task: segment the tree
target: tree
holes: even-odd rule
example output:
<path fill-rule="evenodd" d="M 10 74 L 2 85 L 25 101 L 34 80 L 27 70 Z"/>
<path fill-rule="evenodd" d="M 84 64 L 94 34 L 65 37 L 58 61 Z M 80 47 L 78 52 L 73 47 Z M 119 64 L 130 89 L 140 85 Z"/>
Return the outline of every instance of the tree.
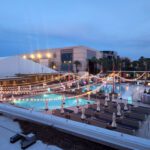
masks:
<path fill-rule="evenodd" d="M 139 62 L 135 60 L 136 61 L 133 61 L 131 62 L 132 66 L 132 70 L 134 71 L 138 71 L 139 69 L 138 70 L 139 66 Z"/>
<path fill-rule="evenodd" d="M 100 65 L 100 70 L 103 71 L 103 67 L 104 59 L 103 58 L 99 58 L 98 61 L 99 67 Z"/>
<path fill-rule="evenodd" d="M 94 65 L 94 73 L 97 73 L 97 69 L 98 59 L 96 57 L 92 57 L 90 60 Z"/>
<path fill-rule="evenodd" d="M 82 65 L 81 64 L 81 62 L 77 60 L 75 60 L 74 63 L 76 68 L 76 72 L 78 72 L 78 66 Z"/>
<path fill-rule="evenodd" d="M 51 68 L 54 68 L 55 64 L 54 60 L 53 62 L 52 60 L 49 64 L 50 69 Z"/>
<path fill-rule="evenodd" d="M 131 62 L 129 58 L 123 58 L 121 62 L 122 64 L 122 70 L 127 70 L 128 72 L 131 68 Z"/>

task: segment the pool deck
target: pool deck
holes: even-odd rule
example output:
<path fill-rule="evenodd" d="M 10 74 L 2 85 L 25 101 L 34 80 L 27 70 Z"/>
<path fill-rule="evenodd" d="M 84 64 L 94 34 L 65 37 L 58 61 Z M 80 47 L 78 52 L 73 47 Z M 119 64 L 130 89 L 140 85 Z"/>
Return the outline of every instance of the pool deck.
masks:
<path fill-rule="evenodd" d="M 121 100 L 115 99 L 115 102 L 108 101 L 108 107 L 104 107 L 104 102 L 106 101 L 102 98 L 96 97 L 98 98 L 94 98 L 91 96 L 90 100 L 95 101 L 95 102 L 100 100 L 101 106 L 100 105 L 101 111 L 99 112 L 96 111 L 96 104 L 92 104 L 87 107 L 86 106 L 85 114 L 86 118 L 85 119 L 81 119 L 81 108 L 84 106 L 79 106 L 78 114 L 74 113 L 76 111 L 77 107 L 69 107 L 65 108 L 65 113 L 63 114 L 60 113 L 60 109 L 52 110 L 44 111 L 46 110 L 40 110 L 40 113 L 50 116 L 53 115 L 66 120 L 69 121 L 74 121 L 81 124 L 85 125 L 89 125 L 94 127 L 98 127 L 97 130 L 102 128 L 103 129 L 110 131 L 115 131 L 115 133 L 118 133 L 122 135 L 126 134 L 129 135 L 134 135 L 134 137 L 141 137 L 145 139 L 150 139 L 150 105 L 146 104 L 141 103 L 143 102 L 134 101 L 133 105 L 127 105 L 131 107 L 129 112 L 122 112 L 123 115 L 121 117 L 117 117 L 117 128 L 111 128 L 110 123 L 111 125 L 112 119 L 112 113 L 117 111 L 116 106 L 116 102 L 120 103 L 122 109 L 126 100 Z M 65 94 L 65 96 L 74 96 L 74 95 L 67 93 L 69 94 Z M 31 114 L 35 110 L 30 110 Z M 85 95 L 84 99 L 88 99 Z M 133 106 L 135 105 L 136 107 Z M 66 133 L 66 128 L 65 131 Z"/>
<path fill-rule="evenodd" d="M 134 105 L 127 105 L 131 107 L 131 110 L 127 112 L 123 112 L 126 116 L 125 115 L 122 119 L 122 116 L 117 118 L 117 119 L 121 119 L 124 123 L 118 121 L 118 125 L 119 125 L 118 129 L 115 129 L 116 131 L 129 134 L 140 137 L 147 138 L 149 139 L 150 137 L 150 106 L 146 104 L 143 104 L 140 102 L 134 102 L 134 104 L 136 103 L 136 107 L 134 107 Z M 73 113 L 76 111 L 77 107 L 71 107 L 65 108 L 65 113 L 63 114 L 60 113 L 60 110 L 57 110 L 53 111 L 54 116 L 55 115 L 64 118 L 66 118 L 80 122 L 85 123 L 104 128 L 108 128 L 112 130 L 115 130 L 111 128 L 109 128 L 109 124 L 111 123 L 112 119 L 112 113 L 117 111 L 116 106 L 116 102 L 108 102 L 108 108 L 104 107 L 104 99 L 100 99 L 101 102 L 101 110 L 98 114 L 98 112 L 96 112 L 96 104 L 87 106 L 85 114 L 87 118 L 84 120 L 81 119 L 81 110 L 82 106 L 79 106 L 78 112 L 77 114 Z M 115 100 L 122 105 L 121 106 L 122 108 L 124 104 L 124 100 Z M 145 111 L 144 112 L 139 109 L 148 109 L 149 113 Z M 100 100 L 98 99 L 92 98 L 90 100 L 96 101 Z M 125 123 L 129 121 L 131 122 L 131 124 Z M 97 115 L 101 115 L 101 117 L 100 119 Z M 145 114 L 146 118 L 140 118 L 144 116 Z M 139 115 L 139 113 L 141 113 L 144 115 Z M 112 111 L 107 111 L 110 109 Z M 50 113 L 51 115 L 52 113 L 52 112 Z M 97 117 L 95 117 L 96 114 Z M 123 121 L 126 120 L 126 122 Z M 133 109 L 138 109 L 136 110 Z M 107 119 L 104 118 L 106 117 Z M 138 104 L 138 108 L 137 106 Z"/>
<path fill-rule="evenodd" d="M 35 111 L 31 111 L 19 108 L 17 108 L 13 106 L 4 104 L 0 104 L 0 111 L 4 113 L 8 114 L 21 119 L 29 120 L 34 122 L 41 123 L 47 125 L 48 125 L 64 132 L 78 136 L 92 141 L 103 144 L 119 149 L 134 149 L 145 150 L 149 150 L 150 146 L 149 140 L 142 138 L 137 137 L 122 133 L 117 132 L 112 130 L 108 130 L 101 127 L 94 126 L 90 124 L 88 124 L 84 122 L 80 122 L 74 121 L 68 118 L 68 119 L 64 117 L 58 117 L 54 115 L 46 114 L 39 112 Z M 72 115 L 77 119 L 80 119 L 80 117 L 76 117 L 76 115 Z M 104 125 L 104 123 L 101 123 L 100 126 Z M 59 109 L 58 112 L 60 112 Z"/>

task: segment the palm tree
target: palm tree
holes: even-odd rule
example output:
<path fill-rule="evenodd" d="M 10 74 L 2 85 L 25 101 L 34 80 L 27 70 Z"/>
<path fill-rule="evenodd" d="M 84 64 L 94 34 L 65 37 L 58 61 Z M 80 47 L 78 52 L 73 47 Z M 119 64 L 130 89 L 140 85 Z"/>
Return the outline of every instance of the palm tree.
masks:
<path fill-rule="evenodd" d="M 55 64 L 54 60 L 53 62 L 52 60 L 50 63 L 49 61 L 49 66 L 50 68 L 54 68 Z"/>
<path fill-rule="evenodd" d="M 130 66 L 131 62 L 129 58 L 123 58 L 122 61 L 123 67 L 122 65 L 123 68 L 121 69 L 129 71 L 130 69 L 131 64 Z"/>
<path fill-rule="evenodd" d="M 74 63 L 76 68 L 76 72 L 78 72 L 78 66 L 82 65 L 81 64 L 81 62 L 77 60 L 75 60 Z"/>
<path fill-rule="evenodd" d="M 94 65 L 94 73 L 98 72 L 97 71 L 97 69 L 98 59 L 96 57 L 92 57 L 90 60 Z"/>
<path fill-rule="evenodd" d="M 140 57 L 139 62 L 139 67 L 141 71 L 142 69 L 142 71 L 146 70 L 147 67 L 146 58 L 145 59 L 142 55 L 142 57 Z"/>
<path fill-rule="evenodd" d="M 103 58 L 99 58 L 98 61 L 99 67 L 100 65 L 100 70 L 103 71 L 103 67 L 104 59 Z"/>
<path fill-rule="evenodd" d="M 132 61 L 132 70 L 134 71 L 138 71 L 139 63 L 139 62 L 135 60 L 136 61 Z"/>

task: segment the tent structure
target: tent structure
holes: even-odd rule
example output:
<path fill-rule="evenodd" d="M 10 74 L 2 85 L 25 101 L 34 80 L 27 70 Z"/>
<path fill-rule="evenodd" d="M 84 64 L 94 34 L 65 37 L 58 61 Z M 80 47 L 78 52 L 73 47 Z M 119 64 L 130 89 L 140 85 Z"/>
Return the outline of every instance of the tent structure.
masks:
<path fill-rule="evenodd" d="M 0 60 L 0 77 L 6 77 L 15 76 L 17 74 L 30 74 L 47 73 L 54 73 L 58 72 L 45 66 L 41 64 L 34 62 L 30 60 L 24 59 L 19 56 L 11 56 L 9 57 L 1 57 Z"/>

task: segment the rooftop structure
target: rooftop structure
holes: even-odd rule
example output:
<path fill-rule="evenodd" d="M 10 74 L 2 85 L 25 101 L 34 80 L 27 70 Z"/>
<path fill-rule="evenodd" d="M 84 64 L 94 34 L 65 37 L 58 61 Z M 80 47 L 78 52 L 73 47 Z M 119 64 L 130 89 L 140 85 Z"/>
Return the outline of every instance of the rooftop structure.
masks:
<path fill-rule="evenodd" d="M 30 60 L 26 60 L 22 58 L 19 56 L 13 56 L 11 57 L 4 57 L 0 58 L 0 76 L 1 78 L 8 77 L 16 76 L 18 74 L 35 74 L 39 73 L 37 74 L 44 73 L 56 73 L 56 71 L 45 66 L 41 64 L 34 62 Z"/>

